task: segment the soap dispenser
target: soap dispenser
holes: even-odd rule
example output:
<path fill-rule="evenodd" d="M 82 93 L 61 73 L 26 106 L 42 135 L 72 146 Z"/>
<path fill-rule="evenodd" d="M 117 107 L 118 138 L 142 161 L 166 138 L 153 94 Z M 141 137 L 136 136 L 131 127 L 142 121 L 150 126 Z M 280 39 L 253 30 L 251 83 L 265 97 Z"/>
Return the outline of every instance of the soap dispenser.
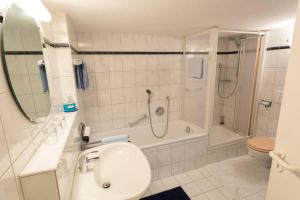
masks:
<path fill-rule="evenodd" d="M 74 112 L 78 110 L 76 104 L 71 96 L 68 96 L 65 101 L 64 105 L 63 106 L 64 112 Z"/>

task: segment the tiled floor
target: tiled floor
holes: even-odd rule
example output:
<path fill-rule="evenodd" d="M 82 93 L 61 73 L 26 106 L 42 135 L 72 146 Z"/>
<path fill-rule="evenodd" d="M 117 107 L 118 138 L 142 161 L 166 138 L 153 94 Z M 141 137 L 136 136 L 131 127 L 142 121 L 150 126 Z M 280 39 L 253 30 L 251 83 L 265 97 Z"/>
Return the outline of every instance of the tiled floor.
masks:
<path fill-rule="evenodd" d="M 207 166 L 181 174 L 158 180 L 152 182 L 147 192 L 146 196 L 157 193 L 179 186 L 181 186 L 192 200 L 264 200 L 265 196 L 268 179 L 269 170 L 260 165 L 255 159 L 247 156 L 238 157 L 207 165 Z"/>

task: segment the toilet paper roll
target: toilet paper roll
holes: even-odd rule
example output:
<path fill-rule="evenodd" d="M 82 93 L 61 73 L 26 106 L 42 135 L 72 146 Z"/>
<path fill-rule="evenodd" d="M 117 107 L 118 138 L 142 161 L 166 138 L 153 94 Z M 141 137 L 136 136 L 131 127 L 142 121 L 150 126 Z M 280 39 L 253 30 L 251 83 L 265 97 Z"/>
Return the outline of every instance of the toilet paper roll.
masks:
<path fill-rule="evenodd" d="M 86 142 L 89 142 L 90 130 L 91 132 L 91 127 L 87 126 L 84 128 L 83 138 L 81 139 Z"/>

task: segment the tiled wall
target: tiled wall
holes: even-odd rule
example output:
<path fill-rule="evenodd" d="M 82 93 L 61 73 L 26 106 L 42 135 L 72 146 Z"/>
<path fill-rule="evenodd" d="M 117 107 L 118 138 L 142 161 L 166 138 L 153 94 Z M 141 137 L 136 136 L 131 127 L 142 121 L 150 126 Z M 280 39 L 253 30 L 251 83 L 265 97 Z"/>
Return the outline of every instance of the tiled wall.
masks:
<path fill-rule="evenodd" d="M 184 107 L 184 120 L 195 124 L 203 128 L 205 127 L 205 121 L 207 121 L 206 116 L 206 111 L 208 110 L 206 106 L 207 100 L 207 94 L 208 90 L 207 89 L 208 85 L 207 83 L 209 67 L 209 62 L 208 58 L 210 55 L 187 54 L 185 62 L 185 74 Z M 190 37 L 186 38 L 186 42 L 185 51 L 188 52 L 209 52 L 210 48 L 210 34 L 205 34 L 200 36 L 194 37 Z M 196 57 L 196 55 L 204 59 L 204 73 L 202 79 L 188 77 L 188 63 L 190 58 Z"/>
<path fill-rule="evenodd" d="M 217 70 L 215 94 L 214 113 L 214 124 L 220 124 L 220 119 L 222 115 L 224 118 L 224 125 L 231 129 L 233 128 L 234 114 L 235 101 L 236 95 L 235 91 L 230 97 L 230 95 L 234 90 L 237 79 L 236 72 L 237 74 L 238 60 L 238 54 L 218 54 L 217 59 Z M 220 38 L 218 44 L 218 52 L 224 52 L 237 51 L 238 48 L 233 41 L 226 38 Z M 222 80 L 219 85 L 219 79 Z M 229 98 L 221 98 L 220 96 L 225 97 Z M 219 87 L 219 95 L 218 92 L 218 85 Z"/>
<path fill-rule="evenodd" d="M 22 194 L 19 182 L 17 177 L 39 145 L 42 138 L 41 128 L 45 125 L 46 122 L 42 124 L 33 124 L 27 120 L 19 110 L 8 88 L 4 75 L 3 68 L 1 64 L 0 69 L 0 158 L 1 162 L 0 173 L 0 199 L 15 200 L 22 199 Z"/>
<path fill-rule="evenodd" d="M 201 136 L 194 139 L 187 139 L 180 142 L 176 142 L 166 145 L 160 145 L 153 147 L 143 149 L 143 153 L 144 152 L 149 162 L 151 168 L 152 176 L 152 181 L 157 179 L 164 178 L 175 175 L 194 169 L 204 166 L 206 163 L 206 157 L 208 142 L 208 136 Z"/>
<path fill-rule="evenodd" d="M 49 54 L 50 61 L 52 66 L 58 66 L 55 68 L 51 67 L 51 73 L 52 79 L 54 83 L 57 87 L 56 91 L 50 91 L 56 93 L 60 93 L 52 104 L 56 107 L 61 108 L 64 101 L 70 96 L 77 102 L 77 91 L 75 87 L 75 83 L 74 72 L 72 61 L 72 52 L 71 48 L 67 47 L 60 48 L 54 48 Z M 52 13 L 53 18 L 51 23 L 42 23 L 39 25 L 43 28 L 41 30 L 43 37 L 55 43 L 72 44 L 77 45 L 76 38 L 70 39 L 71 35 L 75 34 L 72 29 L 72 25 L 65 13 L 59 13 Z"/>
<path fill-rule="evenodd" d="M 40 144 L 43 138 L 42 128 L 47 125 L 47 121 L 40 124 L 34 124 L 30 122 L 22 115 L 13 99 L 4 76 L 3 67 L 1 63 L 0 68 L 0 165 L 0 199 L 11 200 L 18 200 L 23 198 L 21 187 L 19 181 L 18 176 Z M 56 49 L 50 48 L 45 49 L 45 59 L 50 87 L 51 102 L 54 102 L 53 106 L 61 105 L 64 92 L 75 91 L 74 81 L 67 81 L 73 77 L 72 65 L 69 64 L 70 68 L 66 68 L 64 63 L 60 64 L 65 68 L 58 68 L 58 63 L 56 57 L 57 55 L 64 56 L 69 55 L 71 58 L 71 54 L 56 54 Z M 53 35 L 52 27 L 55 23 L 54 21 L 53 24 L 43 26 L 45 29 L 43 33 L 48 32 Z M 62 69 L 69 70 L 69 74 L 65 73 Z M 2 24 L 0 24 L 0 29 L 2 28 Z M 62 62 L 66 61 L 62 59 Z M 69 50 L 61 49 L 67 51 Z"/>
<path fill-rule="evenodd" d="M 263 66 L 263 72 L 260 90 L 259 98 L 265 100 L 272 101 L 272 106 L 269 108 L 264 108 L 263 106 L 259 106 L 256 129 L 255 134 L 258 136 L 270 136 L 275 137 L 277 128 L 280 111 L 284 83 L 285 79 L 286 69 L 288 65 L 288 61 L 289 57 L 290 49 L 282 49 L 280 50 L 275 50 L 267 51 L 266 54 Z M 267 41 L 267 47 L 275 47 L 282 46 L 291 45 L 291 39 L 293 28 L 291 27 L 287 27 L 285 28 L 275 29 L 270 31 Z"/>
<path fill-rule="evenodd" d="M 183 55 L 166 55 L 162 54 L 154 55 L 145 54 L 125 55 L 95 55 L 79 55 L 86 64 L 88 70 L 90 82 L 90 86 L 88 90 L 83 92 L 83 101 L 85 113 L 85 119 L 88 125 L 92 127 L 92 132 L 96 132 L 127 127 L 128 123 L 137 119 L 147 112 L 147 97 L 146 92 L 147 87 L 153 91 L 151 106 L 153 112 L 159 106 L 167 107 L 166 95 L 171 97 L 170 106 L 170 120 L 182 119 L 183 107 L 183 88 L 184 82 L 183 59 Z M 138 51 L 151 52 L 182 51 L 182 45 L 183 39 L 156 35 L 152 35 L 116 33 L 77 33 L 78 47 L 78 51 L 128 51 L 126 52 Z M 154 122 L 165 120 L 166 114 L 162 117 L 154 117 Z M 145 120 L 139 124 L 146 124 L 150 120 Z"/>
<path fill-rule="evenodd" d="M 245 141 L 241 141 L 231 145 L 218 147 L 213 149 L 209 149 L 207 152 L 207 164 L 217 162 L 231 158 L 240 156 L 245 155 L 249 152 L 248 151 L 247 146 Z"/>

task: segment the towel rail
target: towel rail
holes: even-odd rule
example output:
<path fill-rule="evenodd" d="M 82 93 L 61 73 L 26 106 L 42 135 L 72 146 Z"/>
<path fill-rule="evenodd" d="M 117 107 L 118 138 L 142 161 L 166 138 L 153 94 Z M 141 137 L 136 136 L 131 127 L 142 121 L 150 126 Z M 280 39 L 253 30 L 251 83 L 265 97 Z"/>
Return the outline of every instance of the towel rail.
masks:
<path fill-rule="evenodd" d="M 284 153 L 274 152 L 276 151 L 271 151 L 269 154 L 272 158 L 277 164 L 278 171 L 281 172 L 282 172 L 284 168 L 285 169 L 295 173 L 300 174 L 300 166 L 296 166 L 288 164 L 285 160 L 284 162 L 285 156 L 285 154 Z"/>

